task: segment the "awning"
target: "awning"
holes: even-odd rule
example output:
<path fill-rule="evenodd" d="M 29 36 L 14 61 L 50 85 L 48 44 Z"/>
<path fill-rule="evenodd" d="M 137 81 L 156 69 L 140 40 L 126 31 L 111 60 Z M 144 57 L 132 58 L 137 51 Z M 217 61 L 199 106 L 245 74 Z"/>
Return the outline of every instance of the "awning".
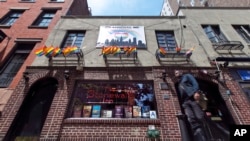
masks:
<path fill-rule="evenodd" d="M 215 50 L 230 50 L 228 51 L 235 50 L 241 50 L 245 47 L 244 46 L 240 41 L 221 41 L 223 42 L 215 43 L 213 45 Z"/>
<path fill-rule="evenodd" d="M 220 61 L 235 62 L 250 62 L 250 57 L 218 57 L 215 59 L 213 60 Z"/>

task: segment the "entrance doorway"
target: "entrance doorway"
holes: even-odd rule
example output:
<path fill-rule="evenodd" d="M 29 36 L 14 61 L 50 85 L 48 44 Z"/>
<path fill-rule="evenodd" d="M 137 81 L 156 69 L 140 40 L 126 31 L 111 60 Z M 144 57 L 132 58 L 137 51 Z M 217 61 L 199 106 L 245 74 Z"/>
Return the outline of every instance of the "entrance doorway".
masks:
<path fill-rule="evenodd" d="M 28 140 L 38 140 L 38 139 L 40 135 L 46 118 L 48 113 L 55 94 L 57 89 L 58 82 L 56 79 L 52 78 L 42 78 L 33 84 L 27 94 L 19 110 L 18 111 L 16 116 L 12 123 L 12 124 L 4 140 L 7 141 L 17 141 L 25 139 Z"/>
<path fill-rule="evenodd" d="M 197 78 L 196 79 L 199 85 L 200 90 L 206 95 L 207 99 L 207 109 L 211 114 L 210 116 L 206 116 L 205 129 L 206 134 L 209 139 L 212 140 L 218 140 L 225 141 L 229 140 L 229 130 L 229 125 L 234 124 L 234 121 L 231 114 L 230 113 L 223 98 L 222 98 L 217 84 L 210 81 L 204 80 Z M 192 135 L 190 126 L 187 120 L 185 120 L 186 122 L 186 126 L 190 130 L 186 132 L 188 133 L 192 141 Z M 176 82 L 175 87 L 176 89 L 178 94 L 178 98 L 180 103 L 180 105 L 182 105 L 180 95 L 178 91 L 178 85 Z M 183 113 L 184 113 L 184 109 L 181 109 Z"/>

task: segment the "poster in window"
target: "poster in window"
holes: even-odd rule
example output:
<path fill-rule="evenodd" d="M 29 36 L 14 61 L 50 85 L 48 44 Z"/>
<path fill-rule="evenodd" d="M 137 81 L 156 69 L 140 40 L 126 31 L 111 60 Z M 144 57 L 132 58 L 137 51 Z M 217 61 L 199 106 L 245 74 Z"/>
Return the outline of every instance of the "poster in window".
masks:
<path fill-rule="evenodd" d="M 125 106 L 124 109 L 125 117 L 128 118 L 132 118 L 133 108 L 132 106 Z"/>
<path fill-rule="evenodd" d="M 123 115 L 124 111 L 123 106 L 119 105 L 116 105 L 115 108 L 115 117 L 118 118 L 123 118 L 123 117 L 124 113 Z"/>
<path fill-rule="evenodd" d="M 133 117 L 136 118 L 141 118 L 141 107 L 139 106 L 133 106 Z"/>
<path fill-rule="evenodd" d="M 92 118 L 100 118 L 101 114 L 101 105 L 93 105 L 92 110 Z"/>
<path fill-rule="evenodd" d="M 83 108 L 83 117 L 90 117 L 91 115 L 91 113 L 92 105 L 84 105 Z"/>
<path fill-rule="evenodd" d="M 150 116 L 150 106 L 143 106 L 141 111 L 142 113 L 142 117 L 145 118 L 149 118 Z"/>
<path fill-rule="evenodd" d="M 112 110 L 102 110 L 102 118 L 112 118 Z"/>
<path fill-rule="evenodd" d="M 150 112 L 150 118 L 152 119 L 156 119 L 157 118 L 156 111 L 152 110 Z"/>

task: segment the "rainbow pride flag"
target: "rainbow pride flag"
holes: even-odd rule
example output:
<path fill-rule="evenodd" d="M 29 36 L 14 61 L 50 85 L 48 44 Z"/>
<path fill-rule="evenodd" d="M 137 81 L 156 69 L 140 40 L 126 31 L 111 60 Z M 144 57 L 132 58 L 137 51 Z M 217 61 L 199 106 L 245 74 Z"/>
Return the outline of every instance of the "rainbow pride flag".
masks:
<path fill-rule="evenodd" d="M 44 50 L 44 55 L 49 58 L 50 57 L 52 57 L 52 55 L 54 48 L 55 47 L 51 46 L 49 47 L 45 47 Z"/>
<path fill-rule="evenodd" d="M 69 47 L 65 47 L 62 51 L 62 53 L 64 56 L 68 56 L 70 54 L 79 53 L 80 51 L 78 47 L 76 46 L 67 46 Z"/>
<path fill-rule="evenodd" d="M 62 51 L 61 50 L 59 47 L 55 47 L 52 53 L 52 57 L 55 57 L 59 55 L 59 53 L 60 55 Z"/>
<path fill-rule="evenodd" d="M 35 52 L 36 55 L 39 56 L 39 57 L 44 55 L 44 51 L 43 51 L 46 46 L 43 46 L 43 47 L 36 49 Z"/>
<path fill-rule="evenodd" d="M 167 53 L 165 49 L 166 48 L 161 47 L 160 46 L 159 51 L 161 55 L 166 55 Z"/>

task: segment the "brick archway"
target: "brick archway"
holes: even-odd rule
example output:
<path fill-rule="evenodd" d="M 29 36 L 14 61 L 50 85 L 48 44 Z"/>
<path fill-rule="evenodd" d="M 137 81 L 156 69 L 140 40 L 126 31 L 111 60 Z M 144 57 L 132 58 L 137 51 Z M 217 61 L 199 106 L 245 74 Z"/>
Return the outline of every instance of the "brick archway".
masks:
<path fill-rule="evenodd" d="M 45 77 L 47 78 L 42 78 L 38 80 L 33 84 L 31 86 L 28 91 L 28 92 L 23 101 L 15 116 L 15 117 L 6 135 L 4 140 L 15 140 L 15 138 L 19 138 L 21 139 L 27 137 L 39 138 L 40 135 L 48 113 L 54 97 L 57 90 L 58 85 L 58 81 L 54 78 L 50 77 Z"/>

